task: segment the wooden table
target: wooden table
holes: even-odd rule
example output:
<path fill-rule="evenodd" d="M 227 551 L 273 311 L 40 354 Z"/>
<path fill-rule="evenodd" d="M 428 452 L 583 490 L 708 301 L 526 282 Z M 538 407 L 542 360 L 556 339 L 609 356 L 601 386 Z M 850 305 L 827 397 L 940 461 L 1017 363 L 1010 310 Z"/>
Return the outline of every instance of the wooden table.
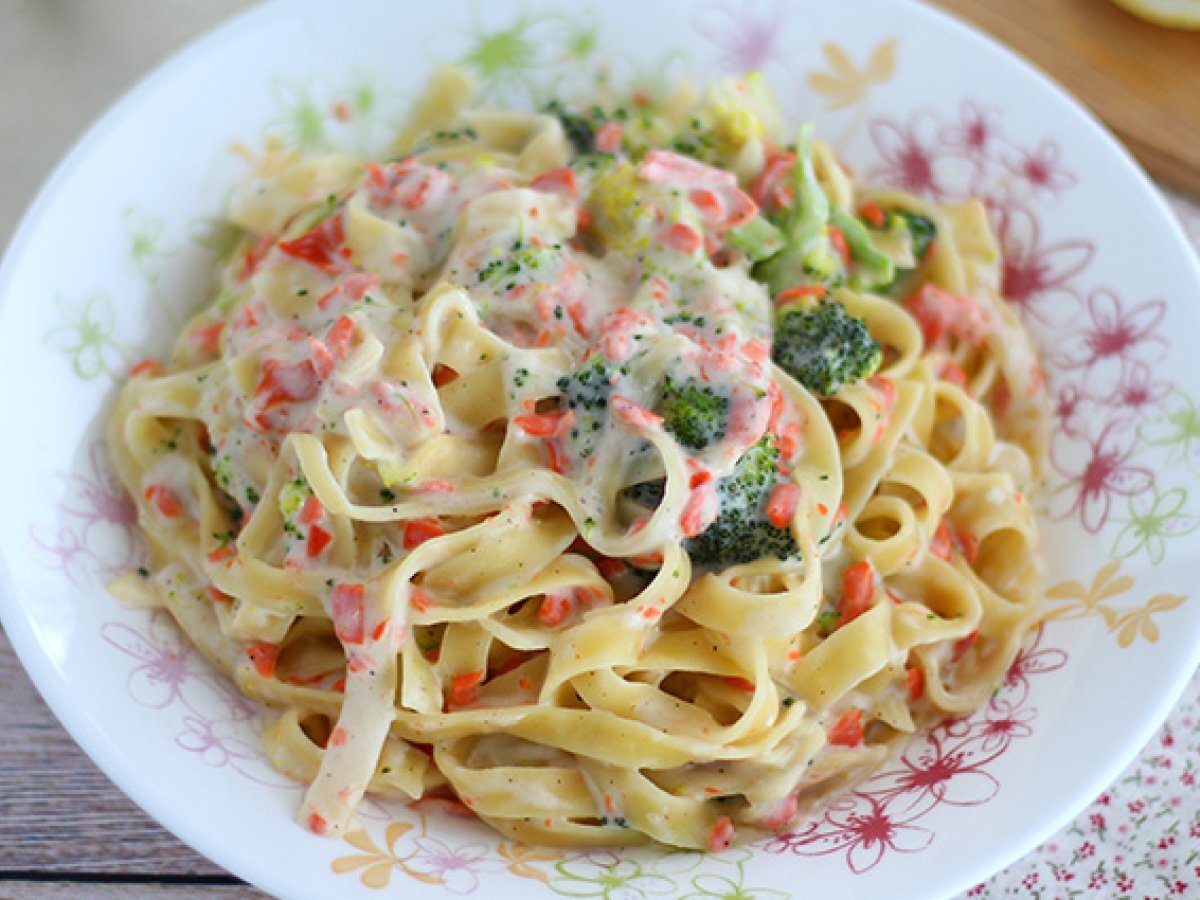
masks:
<path fill-rule="evenodd" d="M 4 717 L 0 732 L 0 898 L 108 898 L 129 897 L 256 898 L 264 896 L 203 858 L 162 829 L 112 785 L 57 722 L 21 668 L 6 637 L 0 631 L 0 708 Z"/>
<path fill-rule="evenodd" d="M 111 784 L 79 749 L 42 702 L 0 630 L 0 898 L 103 898 L 131 897 L 248 898 L 265 896 L 192 851 L 157 825 Z M 250 3 L 246 0 L 107 0 L 101 3 L 52 4 L 41 0 L 0 0 L 0 131 L 14 136 L 0 144 L 0 170 L 10 175 L 0 187 L 0 244 L 6 241 L 23 205 L 70 140 L 129 82 L 192 35 Z M 4 124 L 25 120 L 41 109 L 43 127 L 16 134 Z M 49 85 L 24 71 L 54 71 L 57 82 Z M 961 13 L 964 3 L 949 3 Z"/>

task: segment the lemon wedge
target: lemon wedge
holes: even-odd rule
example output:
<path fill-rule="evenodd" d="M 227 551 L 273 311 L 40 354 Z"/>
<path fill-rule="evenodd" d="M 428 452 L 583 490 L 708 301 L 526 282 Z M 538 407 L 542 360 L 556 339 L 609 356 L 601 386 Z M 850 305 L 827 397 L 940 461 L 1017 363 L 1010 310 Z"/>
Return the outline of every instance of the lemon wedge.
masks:
<path fill-rule="evenodd" d="M 1184 29 L 1200 29 L 1200 0 L 1112 0 L 1118 5 L 1141 18 L 1165 26 Z"/>

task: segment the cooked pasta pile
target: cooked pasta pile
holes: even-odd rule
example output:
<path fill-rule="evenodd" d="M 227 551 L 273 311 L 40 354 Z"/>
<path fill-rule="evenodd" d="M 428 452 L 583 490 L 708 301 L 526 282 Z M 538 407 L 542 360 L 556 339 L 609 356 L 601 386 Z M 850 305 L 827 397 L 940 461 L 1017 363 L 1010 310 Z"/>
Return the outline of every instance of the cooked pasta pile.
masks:
<path fill-rule="evenodd" d="M 229 218 L 244 234 L 224 266 L 215 300 L 188 323 L 168 362 L 138 365 L 109 418 L 109 448 L 151 546 L 152 565 L 113 583 L 123 600 L 167 608 L 201 652 L 272 712 L 263 735 L 269 760 L 309 787 L 298 818 L 317 834 L 340 834 L 363 795 L 460 804 L 504 834 L 524 842 L 579 847 L 647 842 L 710 849 L 791 825 L 880 765 L 895 745 L 944 717 L 969 713 L 995 690 L 1039 611 L 1037 531 L 1025 494 L 1036 484 L 1046 434 L 1040 372 L 1027 335 L 999 292 L 999 253 L 979 202 L 940 206 L 857 183 L 807 128 L 785 136 L 761 77 L 750 75 L 708 89 L 520 113 L 473 109 L 464 75 L 441 71 L 386 162 L 268 150 L 233 197 Z"/>

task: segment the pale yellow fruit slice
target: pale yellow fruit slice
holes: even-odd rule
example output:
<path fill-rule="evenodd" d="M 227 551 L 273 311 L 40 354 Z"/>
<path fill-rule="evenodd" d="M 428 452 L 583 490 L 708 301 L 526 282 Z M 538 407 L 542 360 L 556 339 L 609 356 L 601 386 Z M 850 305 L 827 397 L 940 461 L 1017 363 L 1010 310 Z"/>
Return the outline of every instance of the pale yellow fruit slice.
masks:
<path fill-rule="evenodd" d="M 1200 0 L 1112 0 L 1118 5 L 1146 20 L 1165 26 L 1186 29 L 1200 29 Z"/>

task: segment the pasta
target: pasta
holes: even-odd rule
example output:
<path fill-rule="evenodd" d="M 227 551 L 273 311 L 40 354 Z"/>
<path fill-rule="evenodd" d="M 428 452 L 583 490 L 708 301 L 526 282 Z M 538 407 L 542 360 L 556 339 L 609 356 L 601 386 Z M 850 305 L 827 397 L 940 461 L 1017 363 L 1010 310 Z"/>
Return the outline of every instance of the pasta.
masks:
<path fill-rule="evenodd" d="M 857 183 L 807 128 L 788 144 L 762 78 L 753 74 L 709 87 L 521 113 L 472 108 L 467 78 L 449 69 L 438 74 L 386 163 L 267 149 L 233 199 L 229 218 L 243 235 L 223 267 L 215 299 L 186 325 L 168 362 L 139 364 L 109 415 L 109 448 L 150 544 L 152 565 L 112 584 L 122 600 L 166 608 L 201 652 L 272 713 L 262 736 L 272 763 L 309 786 L 298 819 L 318 834 L 341 834 L 363 796 L 458 803 L 504 834 L 525 842 L 578 847 L 645 843 L 712 849 L 793 824 L 877 768 L 897 745 L 942 718 L 971 712 L 995 690 L 1039 613 L 1037 533 L 1027 494 L 1039 480 L 1047 413 L 1032 343 L 999 291 L 999 252 L 979 202 L 942 206 Z"/>

